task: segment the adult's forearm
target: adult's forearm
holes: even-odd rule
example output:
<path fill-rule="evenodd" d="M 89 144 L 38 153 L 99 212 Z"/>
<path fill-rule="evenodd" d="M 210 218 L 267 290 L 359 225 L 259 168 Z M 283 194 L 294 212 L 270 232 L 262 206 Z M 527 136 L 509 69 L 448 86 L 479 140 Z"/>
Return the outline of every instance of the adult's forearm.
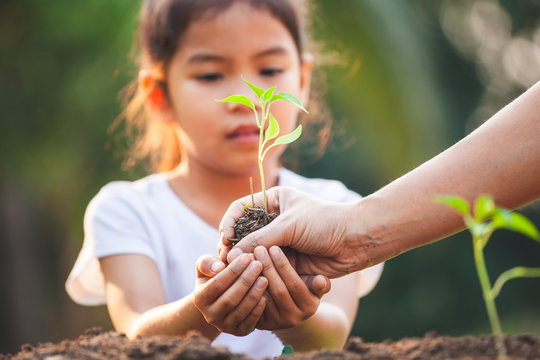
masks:
<path fill-rule="evenodd" d="M 471 203 L 479 194 L 491 194 L 498 205 L 513 209 L 540 198 L 540 85 L 537 84 L 465 138 L 444 152 L 359 202 L 355 216 L 356 222 L 354 236 L 359 237 L 360 251 L 365 251 L 369 263 L 378 263 L 411 249 L 442 238 L 459 231 L 464 227 L 462 220 L 454 211 L 433 201 L 433 195 L 444 194 L 463 196 Z"/>

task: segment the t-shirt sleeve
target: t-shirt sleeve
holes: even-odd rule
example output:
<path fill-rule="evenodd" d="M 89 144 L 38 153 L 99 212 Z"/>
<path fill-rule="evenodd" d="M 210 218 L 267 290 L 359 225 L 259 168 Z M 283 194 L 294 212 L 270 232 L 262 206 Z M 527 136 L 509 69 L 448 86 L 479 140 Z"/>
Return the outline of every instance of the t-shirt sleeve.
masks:
<path fill-rule="evenodd" d="M 83 305 L 98 305 L 106 303 L 104 280 L 98 259 L 105 256 L 121 254 L 138 254 L 145 255 L 155 260 L 154 248 L 148 235 L 148 230 L 145 226 L 145 210 L 139 194 L 134 190 L 121 183 L 111 183 L 103 188 L 90 202 L 85 213 L 84 222 L 84 240 L 82 249 L 66 282 L 66 291 L 74 301 Z"/>

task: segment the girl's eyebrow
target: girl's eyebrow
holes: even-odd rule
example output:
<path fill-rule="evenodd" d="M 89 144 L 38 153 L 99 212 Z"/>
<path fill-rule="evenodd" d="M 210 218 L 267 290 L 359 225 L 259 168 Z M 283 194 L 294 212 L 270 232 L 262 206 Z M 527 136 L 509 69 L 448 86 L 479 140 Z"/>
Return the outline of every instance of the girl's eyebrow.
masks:
<path fill-rule="evenodd" d="M 227 59 L 223 56 L 218 55 L 209 53 L 197 53 L 188 58 L 187 62 L 188 64 L 210 62 L 226 62 Z M 275 55 L 286 54 L 287 50 L 280 46 L 276 46 L 264 50 L 254 55 L 253 58 L 256 59 L 267 56 L 271 55 Z"/>
<path fill-rule="evenodd" d="M 203 53 L 199 53 L 190 57 L 187 62 L 190 63 L 194 63 L 213 62 L 224 62 L 225 58 L 221 56 L 213 54 Z"/>
<path fill-rule="evenodd" d="M 287 50 L 284 48 L 280 46 L 276 46 L 262 51 L 254 55 L 253 58 L 259 58 L 270 55 L 278 55 L 287 53 Z"/>

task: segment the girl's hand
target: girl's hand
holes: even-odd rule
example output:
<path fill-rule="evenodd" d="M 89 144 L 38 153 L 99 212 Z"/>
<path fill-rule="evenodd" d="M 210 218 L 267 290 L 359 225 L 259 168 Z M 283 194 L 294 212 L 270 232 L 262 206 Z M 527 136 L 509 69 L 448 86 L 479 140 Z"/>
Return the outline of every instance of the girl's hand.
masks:
<path fill-rule="evenodd" d="M 230 333 L 237 336 L 245 336 L 253 331 L 265 308 L 266 300 L 263 294 L 268 284 L 267 280 L 260 276 L 263 267 L 260 261 L 253 260 L 253 254 L 243 254 L 227 266 L 214 256 L 208 255 L 201 256 L 197 262 L 197 281 L 193 301 L 195 305 L 203 315 L 207 322 L 223 332 Z"/>
<path fill-rule="evenodd" d="M 297 273 L 295 269 L 281 249 L 275 245 L 268 250 L 261 246 L 254 249 L 254 255 L 256 260 L 261 262 L 263 267 L 262 274 L 268 281 L 268 288 L 265 293 L 266 299 L 266 307 L 262 315 L 257 324 L 257 329 L 272 330 L 287 329 L 298 325 L 303 321 L 311 316 L 316 312 L 320 302 L 321 297 L 330 290 L 330 283 L 328 279 L 322 276 L 309 277 L 309 281 L 313 283 L 310 287 L 319 289 L 318 295 L 311 292 L 305 282 Z"/>

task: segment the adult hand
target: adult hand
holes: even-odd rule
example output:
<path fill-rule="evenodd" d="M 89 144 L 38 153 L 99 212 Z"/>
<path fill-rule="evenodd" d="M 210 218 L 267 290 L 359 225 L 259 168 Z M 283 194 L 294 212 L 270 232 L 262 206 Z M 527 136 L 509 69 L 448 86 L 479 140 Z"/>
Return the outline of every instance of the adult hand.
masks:
<path fill-rule="evenodd" d="M 262 246 L 258 246 L 254 251 L 255 259 L 261 262 L 263 266 L 262 274 L 268 281 L 268 286 L 265 294 L 267 298 L 264 312 L 257 324 L 257 329 L 270 330 L 275 330 L 292 328 L 298 325 L 303 321 L 312 316 L 317 310 L 319 306 L 321 297 L 330 290 L 330 281 L 323 276 L 310 277 L 310 287 L 318 289 L 318 293 L 313 293 L 297 273 L 293 266 L 280 248 L 276 246 L 272 246 L 269 250 Z"/>
<path fill-rule="evenodd" d="M 234 237 L 233 223 L 243 214 L 244 207 L 251 202 L 251 196 L 247 196 L 232 203 L 224 216 L 220 225 L 220 232 L 221 240 L 218 246 L 218 250 L 222 260 L 231 262 L 242 253 L 252 253 L 256 247 L 261 245 L 268 249 L 273 245 L 289 247 L 296 250 L 296 270 L 303 275 L 307 274 L 312 275 L 321 274 L 332 278 L 339 277 L 372 265 L 361 246 L 369 246 L 369 241 L 360 243 L 354 231 L 352 224 L 359 221 L 355 204 L 341 204 L 320 200 L 294 189 L 282 187 L 274 187 L 266 192 L 268 201 L 268 208 L 279 215 L 276 219 L 266 226 L 243 238 L 233 249 L 229 239 Z M 262 194 L 258 193 L 255 197 L 255 203 L 262 203 Z"/>
<path fill-rule="evenodd" d="M 203 315 L 207 322 L 223 332 L 230 333 L 237 336 L 244 336 L 252 332 L 264 311 L 266 304 L 266 299 L 263 294 L 268 284 L 267 280 L 260 276 L 263 267 L 260 261 L 254 261 L 252 254 L 243 254 L 226 266 L 216 257 L 209 255 L 202 255 L 197 262 L 197 281 L 193 297 L 193 301 L 195 305 Z"/>

